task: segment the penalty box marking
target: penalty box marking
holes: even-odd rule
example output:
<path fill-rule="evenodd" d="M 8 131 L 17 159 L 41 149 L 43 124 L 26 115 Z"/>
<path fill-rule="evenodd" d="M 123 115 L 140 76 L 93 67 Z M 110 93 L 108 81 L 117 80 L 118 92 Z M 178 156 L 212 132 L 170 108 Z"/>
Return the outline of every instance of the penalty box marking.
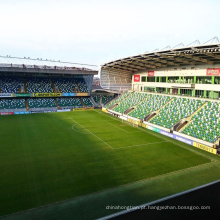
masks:
<path fill-rule="evenodd" d="M 137 131 L 129 132 L 122 128 L 118 127 L 118 126 L 113 124 L 108 121 L 104 121 L 111 125 L 127 133 L 135 133 L 140 132 L 142 131 Z M 124 124 L 123 126 L 125 126 Z M 121 125 L 120 124 L 120 126 L 121 126 Z"/>
<path fill-rule="evenodd" d="M 114 150 L 116 150 L 126 148 L 136 147 L 141 146 L 145 146 L 155 144 L 167 142 L 169 141 L 165 141 L 157 142 L 149 143 L 137 145 L 132 145 L 123 147 L 115 148 L 110 145 L 106 142 L 104 141 L 96 135 L 86 128 L 77 122 L 73 119 L 69 117 L 69 119 L 70 119 L 80 126 L 88 132 L 89 133 L 84 133 L 80 132 L 78 133 L 87 134 L 91 134 L 97 138 L 109 147 Z M 75 132 L 77 130 L 73 129 L 73 125 L 74 126 L 73 124 L 72 128 Z"/>

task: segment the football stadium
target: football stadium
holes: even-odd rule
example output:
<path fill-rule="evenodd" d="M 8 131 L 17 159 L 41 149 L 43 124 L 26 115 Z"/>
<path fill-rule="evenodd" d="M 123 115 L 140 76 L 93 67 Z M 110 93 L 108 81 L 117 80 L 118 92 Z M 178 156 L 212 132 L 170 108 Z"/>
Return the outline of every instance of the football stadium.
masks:
<path fill-rule="evenodd" d="M 0 219 L 99 219 L 135 219 L 141 218 L 139 214 L 135 214 L 137 210 L 167 201 L 171 210 L 174 205 L 188 206 L 193 197 L 193 207 L 202 214 L 209 209 L 213 212 L 219 202 L 220 155 L 220 43 L 208 43 L 201 45 L 179 46 L 123 58 L 111 61 L 102 65 L 100 71 L 100 86 L 92 86 L 94 77 L 99 73 L 98 67 L 93 65 L 38 59 L 23 58 L 7 56 L 0 56 L 0 151 L 1 158 L 0 163 L 1 170 L 0 179 Z M 161 219 L 157 213 L 150 214 L 149 219 Z M 179 196 L 185 196 L 182 200 L 178 200 Z M 171 198 L 177 199 L 173 204 Z"/>

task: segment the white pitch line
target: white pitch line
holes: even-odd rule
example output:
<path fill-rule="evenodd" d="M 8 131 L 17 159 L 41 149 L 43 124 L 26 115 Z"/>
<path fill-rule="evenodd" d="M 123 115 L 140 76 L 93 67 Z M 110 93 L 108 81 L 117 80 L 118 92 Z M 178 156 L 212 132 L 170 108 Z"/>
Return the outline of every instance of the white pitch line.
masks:
<path fill-rule="evenodd" d="M 133 133 L 142 132 L 140 131 L 129 132 L 122 128 L 118 127 L 118 126 L 111 123 L 107 121 L 104 121 L 111 125 L 127 133 Z"/>
<path fill-rule="evenodd" d="M 143 144 L 137 145 L 132 145 L 123 147 L 115 148 L 112 149 L 116 150 L 126 148 L 136 147 L 141 146 L 149 145 L 154 144 L 166 142 L 170 142 L 168 141 L 162 141 L 160 142 L 156 142 Z"/>
<path fill-rule="evenodd" d="M 114 149 L 114 148 L 100 138 L 86 128 L 84 127 L 80 124 L 75 121 L 75 120 L 70 117 L 68 117 L 72 120 L 73 120 L 73 121 L 84 129 L 86 130 L 91 134 L 100 140 L 112 149 Z"/>
<path fill-rule="evenodd" d="M 74 125 L 72 125 L 72 130 L 73 130 L 78 133 L 82 134 L 89 135 L 90 133 L 81 132 L 75 129 L 74 130 Z"/>

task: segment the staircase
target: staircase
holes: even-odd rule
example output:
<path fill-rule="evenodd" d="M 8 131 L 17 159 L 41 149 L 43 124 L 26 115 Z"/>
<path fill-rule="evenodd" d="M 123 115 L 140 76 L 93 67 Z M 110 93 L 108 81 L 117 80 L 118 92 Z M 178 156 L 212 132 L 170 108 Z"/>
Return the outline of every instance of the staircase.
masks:
<path fill-rule="evenodd" d="M 26 80 L 24 78 L 24 92 L 27 93 L 27 91 Z"/>
<path fill-rule="evenodd" d="M 117 103 L 114 104 L 109 107 L 109 110 L 111 110 L 117 106 L 119 104 Z"/>
<path fill-rule="evenodd" d="M 25 102 L 26 110 L 29 111 L 29 108 L 27 99 L 25 99 Z"/>
<path fill-rule="evenodd" d="M 130 108 L 126 110 L 127 113 L 124 112 L 124 114 L 128 114 L 137 108 L 137 106 L 144 102 L 145 100 L 147 100 L 149 96 L 148 96 L 142 100 L 142 101 L 138 103 L 135 106 L 133 106 Z M 130 111 L 128 111 L 129 109 Z M 131 110 L 130 109 L 131 109 Z M 127 112 L 128 111 L 128 112 Z"/>
<path fill-rule="evenodd" d="M 185 130 L 185 127 L 189 125 L 191 122 L 192 117 L 198 113 L 196 112 L 198 112 L 205 107 L 208 103 L 209 102 L 205 102 L 201 107 L 197 109 L 194 113 L 184 120 L 188 122 L 183 125 L 185 126 L 183 126 L 180 128 L 179 128 L 178 132 L 181 132 L 184 128 Z"/>
<path fill-rule="evenodd" d="M 77 87 L 78 92 L 81 93 L 81 91 L 78 85 L 78 83 L 75 79 L 75 83 Z M 76 89 L 75 88 L 75 90 L 76 90 Z"/>
<path fill-rule="evenodd" d="M 85 109 L 87 107 L 83 102 L 81 98 L 80 97 L 80 101 L 84 107 Z"/>
<path fill-rule="evenodd" d="M 57 101 L 55 97 L 54 100 L 57 107 L 57 109 L 61 110 L 62 108 L 59 106 Z"/>
<path fill-rule="evenodd" d="M 52 78 L 50 78 L 50 80 L 52 87 L 54 93 L 56 93 L 55 85 L 54 84 L 52 80 Z"/>
<path fill-rule="evenodd" d="M 170 98 L 172 99 L 169 101 L 156 111 L 155 111 L 151 113 L 152 115 L 149 114 L 149 115 L 145 117 L 148 117 L 147 120 L 148 121 L 152 120 L 152 119 L 158 115 L 161 109 L 168 105 L 168 104 L 174 100 L 174 98 Z M 149 117 L 150 115 L 150 118 Z"/>
<path fill-rule="evenodd" d="M 128 109 L 124 111 L 124 114 L 128 115 L 126 114 L 128 114 L 136 108 L 133 107 L 132 107 L 128 108 Z"/>
<path fill-rule="evenodd" d="M 155 112 L 159 113 L 159 111 L 170 103 L 175 99 L 173 98 L 171 98 L 171 100 L 165 104 L 159 109 Z"/>
<path fill-rule="evenodd" d="M 143 121 L 149 122 L 147 121 L 149 121 L 157 115 L 157 113 L 155 112 L 153 112 L 144 117 Z"/>
<path fill-rule="evenodd" d="M 98 104 L 94 101 L 94 100 L 92 96 L 91 95 L 90 99 L 94 106 L 97 107 L 100 105 Z"/>

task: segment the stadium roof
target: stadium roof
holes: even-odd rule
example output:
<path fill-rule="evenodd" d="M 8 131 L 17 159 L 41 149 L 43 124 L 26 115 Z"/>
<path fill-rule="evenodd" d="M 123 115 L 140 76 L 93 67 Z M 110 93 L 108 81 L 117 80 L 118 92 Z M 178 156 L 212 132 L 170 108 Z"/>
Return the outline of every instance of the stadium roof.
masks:
<path fill-rule="evenodd" d="M 95 65 L 85 64 L 66 62 L 51 60 L 44 60 L 40 58 L 34 59 L 29 58 L 31 57 L 18 58 L 20 57 L 12 57 L 8 55 L 6 56 L 0 56 L 0 71 L 6 72 L 15 71 L 22 72 L 20 71 L 29 72 L 48 72 L 54 73 L 52 72 L 69 73 L 78 73 L 82 72 L 85 74 L 98 74 L 98 66 Z"/>
<path fill-rule="evenodd" d="M 220 42 L 212 44 L 196 45 L 183 47 L 181 44 L 176 46 L 182 46 L 178 48 L 165 48 L 161 50 L 150 52 L 148 52 L 141 54 L 120 59 L 106 63 L 102 65 L 102 69 L 123 70 L 123 72 L 135 72 L 149 70 L 155 70 L 161 68 L 168 68 L 173 67 L 175 68 L 192 65 L 191 66 L 206 64 L 209 65 L 220 64 Z"/>

